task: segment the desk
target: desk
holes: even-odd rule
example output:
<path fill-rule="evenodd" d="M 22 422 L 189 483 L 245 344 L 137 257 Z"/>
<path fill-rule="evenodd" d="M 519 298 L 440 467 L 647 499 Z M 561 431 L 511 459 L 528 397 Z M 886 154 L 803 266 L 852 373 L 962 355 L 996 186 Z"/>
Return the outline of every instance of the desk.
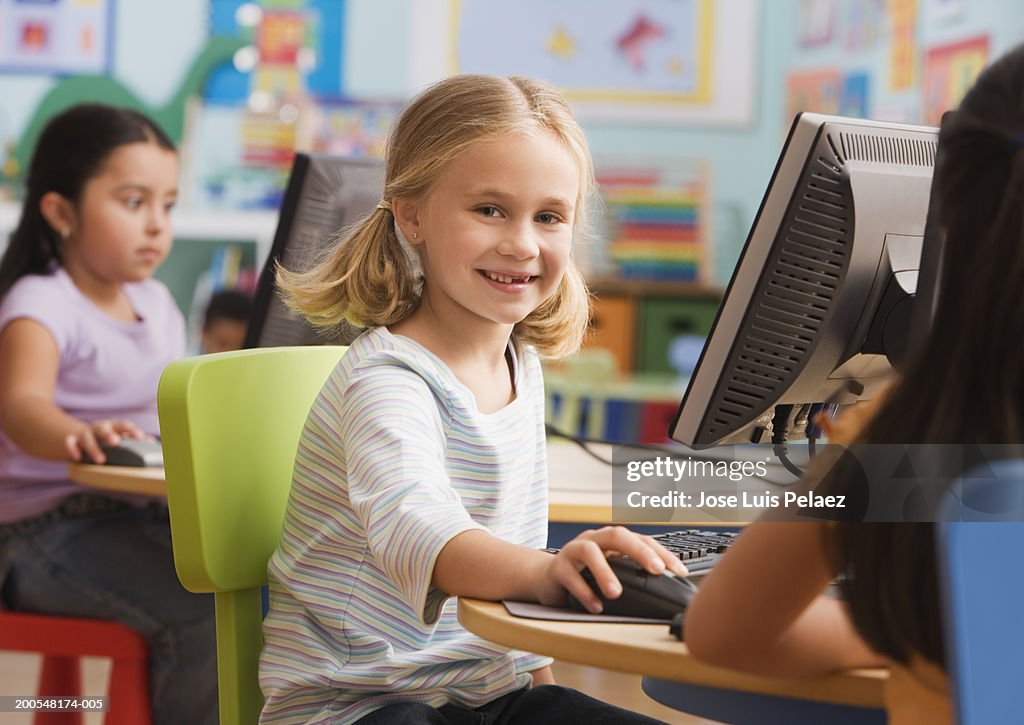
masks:
<path fill-rule="evenodd" d="M 85 486 L 101 490 L 158 497 L 167 497 L 164 468 L 148 467 L 144 468 L 138 467 L 113 466 L 89 464 L 70 464 L 68 473 L 70 480 Z"/>
<path fill-rule="evenodd" d="M 549 521 L 563 523 L 606 523 L 613 520 L 613 467 L 608 463 L 602 462 L 573 442 L 562 438 L 549 438 L 547 442 L 549 481 Z M 637 524 L 657 524 L 678 528 L 720 526 L 736 527 L 750 522 L 758 516 L 759 509 L 715 508 L 694 507 L 685 509 L 685 514 L 673 509 L 663 509 L 666 518 L 646 521 L 623 521 L 628 527 Z M 784 470 L 777 480 L 742 479 L 738 481 L 724 479 L 717 485 L 706 481 L 700 486 L 709 493 L 738 495 L 744 492 L 754 495 L 763 494 L 767 491 L 780 495 L 795 478 Z M 588 444 L 588 448 L 607 461 L 611 460 L 615 450 L 622 459 L 633 454 L 642 459 L 660 455 L 668 455 L 667 451 L 655 451 L 604 444 Z M 685 455 L 686 449 L 680 449 L 676 456 Z M 781 466 L 773 463 L 773 467 L 781 470 Z"/>
<path fill-rule="evenodd" d="M 549 516 L 553 521 L 596 524 L 608 522 L 611 516 L 611 468 L 592 457 L 576 445 L 565 441 L 548 441 L 550 491 Z M 166 497 L 164 468 L 142 468 L 74 463 L 69 466 L 69 479 L 88 487 L 108 491 Z M 605 447 L 607 456 L 611 454 L 610 447 Z"/>
<path fill-rule="evenodd" d="M 692 658 L 684 644 L 670 636 L 667 625 L 652 625 L 564 622 L 519 618 L 509 615 L 502 604 L 469 599 L 459 599 L 458 620 L 470 631 L 486 639 L 507 646 L 551 656 L 564 661 L 645 675 L 644 687 L 648 692 L 678 683 L 739 693 L 783 699 L 793 707 L 803 707 L 789 699 L 858 708 L 883 708 L 883 686 L 889 673 L 882 669 L 861 669 L 811 678 L 783 679 L 755 676 L 705 664 Z M 802 722 L 826 722 L 815 718 L 798 720 Z M 828 723 L 842 722 L 842 718 L 829 717 Z M 716 719 L 715 713 L 707 712 L 700 715 Z"/>
<path fill-rule="evenodd" d="M 559 439 L 550 439 L 547 444 L 549 473 L 549 521 L 561 523 L 602 524 L 612 521 L 612 467 L 596 459 L 574 443 Z M 86 464 L 70 464 L 69 479 L 77 483 L 102 490 L 162 497 L 167 496 L 163 468 L 140 468 Z M 726 509 L 715 512 L 693 509 L 701 517 L 691 521 L 672 521 L 671 526 L 702 525 L 714 524 L 719 517 L 724 518 L 721 522 L 736 526 L 735 517 L 730 521 Z M 612 445 L 593 445 L 593 449 L 608 460 L 612 457 Z"/>

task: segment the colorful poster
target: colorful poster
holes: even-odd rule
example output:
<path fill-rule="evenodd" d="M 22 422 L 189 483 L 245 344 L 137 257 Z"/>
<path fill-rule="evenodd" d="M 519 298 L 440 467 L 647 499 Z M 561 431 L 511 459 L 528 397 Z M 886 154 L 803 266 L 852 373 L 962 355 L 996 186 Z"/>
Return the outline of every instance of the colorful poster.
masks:
<path fill-rule="evenodd" d="M 661 99 L 665 101 L 700 103 L 708 100 L 712 73 L 710 47 L 714 8 L 711 0 L 632 0 L 628 2 L 595 3 L 590 0 L 522 0 L 498 4 L 488 0 L 462 0 L 458 17 L 457 52 L 458 70 L 499 75 L 519 74 L 547 80 L 564 90 L 571 97 L 618 101 Z"/>
<path fill-rule="evenodd" d="M 589 0 L 520 0 L 498 3 L 491 0 L 410 0 L 414 33 L 410 43 L 409 84 L 413 90 L 457 72 L 528 76 L 548 81 L 563 91 L 581 118 L 658 122 L 748 123 L 754 115 L 758 1 L 754 0 L 617 0 L 608 3 Z M 438 8 L 447 6 L 449 13 L 442 21 Z"/>
<path fill-rule="evenodd" d="M 789 128 L 790 123 L 798 112 L 810 112 L 864 118 L 868 117 L 869 107 L 869 74 L 865 72 L 852 72 L 845 75 L 837 69 L 821 69 L 791 73 L 788 77 L 786 85 L 787 92 L 785 128 Z"/>
<path fill-rule="evenodd" d="M 890 90 L 895 91 L 908 89 L 913 86 L 917 53 L 917 47 L 915 31 L 917 12 L 917 0 L 887 0 L 892 37 L 890 52 Z"/>
<path fill-rule="evenodd" d="M 226 64 L 212 72 L 205 87 L 205 98 L 208 102 L 235 105 L 247 101 L 253 91 L 290 94 L 298 92 L 317 98 L 333 99 L 344 95 L 343 43 L 346 6 L 345 0 L 210 0 L 210 34 L 232 37 L 239 35 L 250 38 L 251 44 L 236 60 L 236 64 Z M 244 67 L 237 61 L 243 57 L 249 60 Z"/>
<path fill-rule="evenodd" d="M 811 112 L 835 115 L 839 113 L 842 85 L 842 74 L 837 69 L 823 69 L 819 70 L 794 72 L 787 77 L 786 88 L 786 130 L 797 112 Z"/>
<path fill-rule="evenodd" d="M 843 80 L 839 106 L 839 115 L 847 117 L 864 118 L 869 118 L 869 95 L 870 75 L 865 72 L 854 72 L 846 74 Z"/>
<path fill-rule="evenodd" d="M 0 70 L 25 73 L 30 72 L 72 74 L 103 74 L 109 71 L 112 60 L 112 46 L 113 0 L 0 0 Z"/>
<path fill-rule="evenodd" d="M 979 36 L 953 44 L 931 48 L 926 54 L 924 78 L 924 123 L 931 125 L 938 125 L 944 112 L 956 108 L 965 93 L 989 60 L 990 44 L 988 36 Z"/>

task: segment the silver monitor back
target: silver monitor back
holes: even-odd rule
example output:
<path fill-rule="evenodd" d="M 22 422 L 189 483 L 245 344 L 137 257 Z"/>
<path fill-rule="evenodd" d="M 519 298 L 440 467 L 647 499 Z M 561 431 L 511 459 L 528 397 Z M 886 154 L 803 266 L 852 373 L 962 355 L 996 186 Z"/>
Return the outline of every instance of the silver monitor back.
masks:
<path fill-rule="evenodd" d="M 723 444 L 768 442 L 777 405 L 851 402 L 872 397 L 906 346 L 938 134 L 934 128 L 803 113 L 796 117 L 703 351 L 669 432 L 672 438 L 698 449 Z M 803 435 L 794 425 L 790 439 Z"/>

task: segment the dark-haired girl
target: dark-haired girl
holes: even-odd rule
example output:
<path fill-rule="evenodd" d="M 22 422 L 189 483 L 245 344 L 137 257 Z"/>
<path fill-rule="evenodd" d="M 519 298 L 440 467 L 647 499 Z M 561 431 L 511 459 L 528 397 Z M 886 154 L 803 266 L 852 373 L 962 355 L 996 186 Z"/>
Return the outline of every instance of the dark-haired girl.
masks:
<path fill-rule="evenodd" d="M 103 463 L 102 443 L 116 445 L 122 438 L 158 435 L 156 395 L 159 376 L 166 364 L 184 354 L 184 320 L 166 287 L 150 277 L 171 250 L 170 212 L 177 195 L 178 160 L 172 142 L 151 120 L 131 110 L 84 103 L 55 116 L 41 133 L 28 170 L 27 191 L 21 217 L 0 264 L 0 606 L 21 611 L 119 621 L 143 634 L 150 644 L 150 691 L 155 723 L 215 722 L 216 687 L 212 601 L 184 591 L 174 573 L 166 504 L 141 497 L 102 495 L 68 481 L 67 464 L 87 458 Z"/>

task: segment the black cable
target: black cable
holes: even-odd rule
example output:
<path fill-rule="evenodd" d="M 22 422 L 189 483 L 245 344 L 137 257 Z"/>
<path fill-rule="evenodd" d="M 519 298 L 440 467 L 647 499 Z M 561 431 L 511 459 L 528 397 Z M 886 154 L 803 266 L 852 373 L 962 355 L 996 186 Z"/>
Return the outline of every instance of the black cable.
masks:
<path fill-rule="evenodd" d="M 782 465 L 791 473 L 799 479 L 803 476 L 804 470 L 795 465 L 789 458 L 787 445 L 789 418 L 793 408 L 792 404 L 776 405 L 772 421 L 772 438 L 773 450 Z"/>
<path fill-rule="evenodd" d="M 788 471 L 798 478 L 802 477 L 804 473 L 804 470 L 800 468 L 789 459 L 787 446 L 784 442 L 783 444 L 774 445 L 774 451 L 779 460 L 786 469 Z"/>

